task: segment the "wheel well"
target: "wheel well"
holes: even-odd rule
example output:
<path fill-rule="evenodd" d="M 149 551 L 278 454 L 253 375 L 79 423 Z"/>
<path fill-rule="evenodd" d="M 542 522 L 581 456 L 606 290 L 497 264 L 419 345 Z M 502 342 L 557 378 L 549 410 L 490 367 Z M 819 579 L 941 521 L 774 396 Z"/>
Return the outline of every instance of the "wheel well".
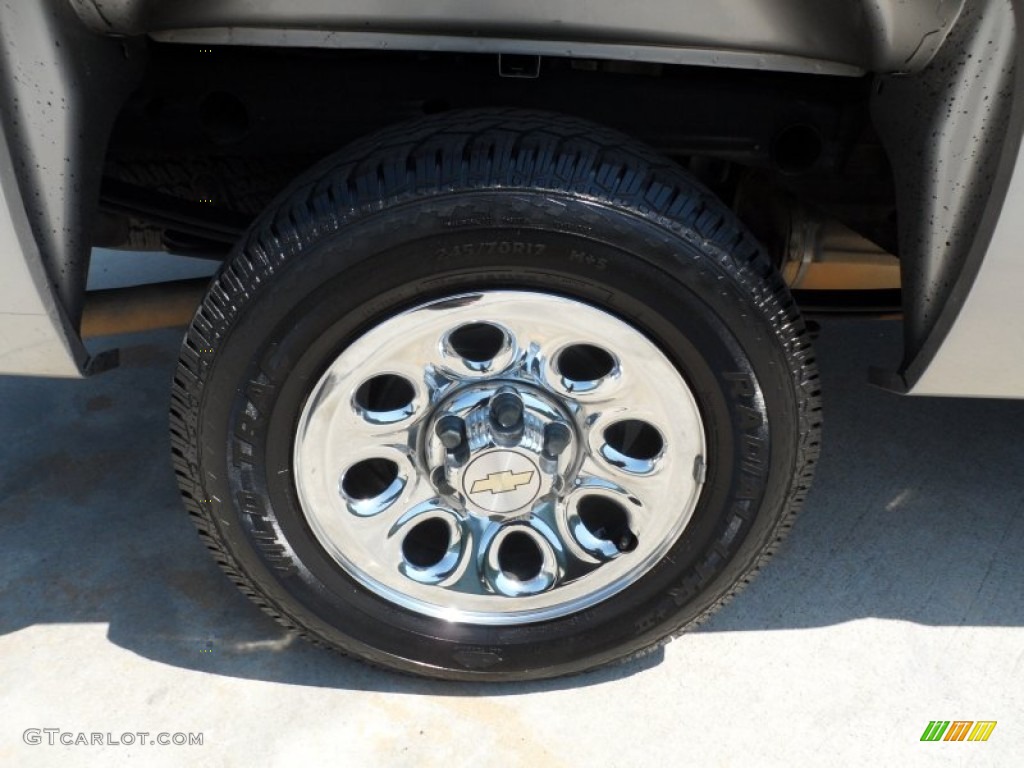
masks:
<path fill-rule="evenodd" d="M 823 217 L 836 218 L 888 251 L 896 251 L 895 208 L 889 164 L 871 125 L 869 108 L 873 79 L 572 58 L 519 57 L 514 61 L 487 54 L 372 52 L 166 44 L 152 42 L 144 83 L 122 108 L 107 153 L 101 223 L 96 244 L 212 255 L 224 254 L 249 221 L 302 170 L 351 141 L 387 125 L 451 109 L 499 106 L 549 110 L 589 119 L 641 139 L 689 169 L 738 212 L 781 261 L 786 239 L 761 203 L 781 196 L 811 207 Z"/>

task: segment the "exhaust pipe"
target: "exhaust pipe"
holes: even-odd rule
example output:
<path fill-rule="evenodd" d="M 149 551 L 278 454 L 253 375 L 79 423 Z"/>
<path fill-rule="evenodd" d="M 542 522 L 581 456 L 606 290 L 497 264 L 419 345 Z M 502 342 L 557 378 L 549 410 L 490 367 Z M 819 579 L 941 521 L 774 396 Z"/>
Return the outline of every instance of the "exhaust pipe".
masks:
<path fill-rule="evenodd" d="M 86 292 L 80 329 L 80 335 L 84 339 L 185 326 L 191 321 L 210 283 L 209 277 L 194 279 Z"/>
<path fill-rule="evenodd" d="M 790 221 L 787 248 L 781 270 L 784 279 L 792 290 L 895 290 L 901 287 L 900 262 L 895 256 L 836 220 L 817 217 L 800 210 L 793 210 Z"/>
<path fill-rule="evenodd" d="M 804 204 L 759 176 L 752 176 L 740 185 L 733 205 L 737 213 L 769 251 L 789 287 L 799 291 L 895 291 L 901 288 L 900 262 L 895 255 L 837 220 Z"/>

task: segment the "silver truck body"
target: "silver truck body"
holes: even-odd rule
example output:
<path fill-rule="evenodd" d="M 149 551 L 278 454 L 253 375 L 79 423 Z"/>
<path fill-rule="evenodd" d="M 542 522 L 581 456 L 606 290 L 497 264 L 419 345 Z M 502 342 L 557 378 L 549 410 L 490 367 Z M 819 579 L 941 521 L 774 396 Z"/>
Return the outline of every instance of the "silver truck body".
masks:
<path fill-rule="evenodd" d="M 1019 153 L 1024 121 L 1020 67 L 1022 3 L 996 0 L 697 0 L 686 2 L 609 3 L 525 2 L 509 5 L 463 0 L 434 5 L 397 0 L 295 0 L 286 4 L 269 0 L 34 0 L 0 6 L 0 270 L 0 373 L 75 377 L 103 369 L 111 359 L 89 356 L 78 333 L 90 250 L 89 228 L 96 211 L 105 142 L 120 104 L 138 79 L 137 48 L 146 37 L 167 43 L 426 51 L 459 51 L 620 60 L 878 78 L 873 114 L 894 162 L 899 205 L 906 357 L 899 372 L 877 377 L 882 384 L 907 394 L 1024 397 L 1024 255 L 1019 244 L 1024 224 L 1024 162 Z"/>

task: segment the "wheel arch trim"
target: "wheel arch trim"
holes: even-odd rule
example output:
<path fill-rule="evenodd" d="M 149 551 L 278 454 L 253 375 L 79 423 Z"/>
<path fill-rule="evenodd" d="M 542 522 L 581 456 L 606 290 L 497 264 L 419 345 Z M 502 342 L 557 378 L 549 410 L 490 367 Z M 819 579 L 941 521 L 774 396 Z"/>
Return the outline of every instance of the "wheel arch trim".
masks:
<path fill-rule="evenodd" d="M 599 57 L 815 72 L 914 71 L 926 65 L 941 45 L 966 0 L 692 0 L 682 14 L 678 4 L 667 0 L 628 5 L 602 0 L 589 3 L 585 14 L 576 0 L 527 0 L 515 4 L 483 3 L 473 0 L 453 0 L 442 7 L 405 0 L 295 0 L 289 3 L 253 3 L 248 0 L 219 0 L 215 3 L 177 3 L 164 0 L 70 0 L 83 19 L 99 32 L 127 35 L 148 34 L 170 42 L 244 44 L 504 52 Z"/>
<path fill-rule="evenodd" d="M 91 221 L 98 200 L 103 158 L 110 129 L 122 99 L 132 87 L 143 61 L 138 45 L 100 36 L 87 28 L 63 0 L 38 0 L 0 5 L 0 271 L 0 374 L 13 374 L 76 377 L 110 366 L 116 358 L 110 355 L 89 356 L 77 331 L 81 315 L 90 253 Z"/>
<path fill-rule="evenodd" d="M 1019 245 L 1024 237 L 1024 154 L 1020 153 L 1024 126 L 1024 69 L 1018 55 L 1024 45 L 1024 1 L 981 0 L 964 13 L 944 50 L 928 69 L 913 77 L 883 79 L 884 89 L 873 105 L 875 120 L 894 165 L 899 210 L 904 312 L 904 358 L 897 372 L 872 370 L 874 383 L 902 394 L 1024 398 L 1024 359 L 1012 352 L 1024 350 L 1024 264 Z M 960 75 L 950 79 L 950 67 Z"/>

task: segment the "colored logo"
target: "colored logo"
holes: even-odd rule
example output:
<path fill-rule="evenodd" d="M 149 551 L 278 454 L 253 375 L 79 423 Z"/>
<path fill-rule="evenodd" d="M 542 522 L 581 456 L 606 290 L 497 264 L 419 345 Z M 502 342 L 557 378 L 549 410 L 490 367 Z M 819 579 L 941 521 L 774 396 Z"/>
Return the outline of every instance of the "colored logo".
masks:
<path fill-rule="evenodd" d="M 920 740 L 925 741 L 987 741 L 997 724 L 997 721 L 930 721 Z"/>
<path fill-rule="evenodd" d="M 499 494 L 513 491 L 523 485 L 530 483 L 534 475 L 534 471 L 514 472 L 506 470 L 490 474 L 474 482 L 471 489 L 471 494 L 488 491 L 492 494 Z"/>

